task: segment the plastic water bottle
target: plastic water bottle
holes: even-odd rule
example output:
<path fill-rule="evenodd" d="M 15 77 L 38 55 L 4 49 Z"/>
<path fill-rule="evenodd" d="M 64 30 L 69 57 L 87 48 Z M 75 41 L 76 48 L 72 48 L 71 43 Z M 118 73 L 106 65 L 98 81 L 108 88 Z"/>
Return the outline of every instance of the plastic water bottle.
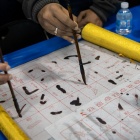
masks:
<path fill-rule="evenodd" d="M 127 2 L 122 2 L 121 4 L 121 8 L 118 12 L 116 16 L 116 33 L 120 34 L 121 35 L 127 35 L 127 34 L 131 33 L 132 29 L 132 14 L 130 10 L 128 9 L 129 7 L 129 3 Z"/>

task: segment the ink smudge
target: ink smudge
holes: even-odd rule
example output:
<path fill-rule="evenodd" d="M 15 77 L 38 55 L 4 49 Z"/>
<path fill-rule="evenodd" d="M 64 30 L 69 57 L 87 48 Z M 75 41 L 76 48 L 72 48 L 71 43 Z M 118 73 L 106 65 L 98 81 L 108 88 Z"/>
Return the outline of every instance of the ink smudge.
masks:
<path fill-rule="evenodd" d="M 105 124 L 106 124 L 106 122 L 100 118 L 96 117 L 96 118 L 100 123 Z"/>
<path fill-rule="evenodd" d="M 119 94 L 124 94 L 122 93 L 121 93 Z"/>
<path fill-rule="evenodd" d="M 69 55 L 71 56 L 67 56 L 63 59 L 69 59 L 71 57 L 79 57 L 76 55 Z"/>
<path fill-rule="evenodd" d="M 92 61 L 88 61 L 88 62 L 82 64 L 84 65 L 92 63 L 90 62 Z"/>
<path fill-rule="evenodd" d="M 47 101 L 40 101 L 40 104 L 46 104 Z"/>
<path fill-rule="evenodd" d="M 53 61 L 51 62 L 57 64 L 57 62 L 55 61 Z"/>
<path fill-rule="evenodd" d="M 122 75 L 119 76 L 115 78 L 118 79 L 124 76 Z"/>
<path fill-rule="evenodd" d="M 100 56 L 98 56 L 94 59 L 99 60 L 100 58 Z"/>
<path fill-rule="evenodd" d="M 36 89 L 30 92 L 27 90 L 27 87 L 22 87 L 26 94 L 29 95 L 30 95 L 35 92 L 39 90 L 40 89 Z"/>
<path fill-rule="evenodd" d="M 33 70 L 34 69 L 30 70 L 29 69 L 28 73 L 32 72 Z"/>
<path fill-rule="evenodd" d="M 107 81 L 111 83 L 115 85 L 118 84 L 113 81 L 114 80 L 109 79 L 111 80 L 109 80 Z"/>
<path fill-rule="evenodd" d="M 77 100 L 72 100 L 74 101 L 70 102 L 71 105 L 80 106 L 81 104 L 79 101 L 79 97 L 77 97 Z"/>
<path fill-rule="evenodd" d="M 119 102 L 118 104 L 118 108 L 119 110 L 123 110 L 123 108 L 121 104 Z"/>
<path fill-rule="evenodd" d="M 63 111 L 59 111 L 57 112 L 52 112 L 49 114 L 56 115 L 63 113 L 61 112 Z"/>
<path fill-rule="evenodd" d="M 130 95 L 128 93 L 125 95 Z"/>
<path fill-rule="evenodd" d="M 116 73 L 119 73 L 119 71 L 116 71 Z"/>
<path fill-rule="evenodd" d="M 82 81 L 78 79 L 79 83 L 80 82 Z"/>
<path fill-rule="evenodd" d="M 56 85 L 56 88 L 61 91 L 61 92 L 66 93 L 66 89 L 65 91 L 64 89 L 59 86 L 61 85 Z"/>

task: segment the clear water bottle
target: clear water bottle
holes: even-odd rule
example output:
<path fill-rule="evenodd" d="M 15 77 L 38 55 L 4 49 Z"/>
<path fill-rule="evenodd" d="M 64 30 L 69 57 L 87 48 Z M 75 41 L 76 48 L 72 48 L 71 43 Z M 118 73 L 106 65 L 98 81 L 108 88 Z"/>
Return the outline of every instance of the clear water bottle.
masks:
<path fill-rule="evenodd" d="M 127 2 L 122 2 L 121 4 L 121 8 L 118 12 L 116 16 L 116 33 L 120 34 L 121 35 L 127 35 L 127 34 L 131 33 L 132 29 L 132 14 L 130 10 L 128 9 L 129 7 L 129 3 Z"/>

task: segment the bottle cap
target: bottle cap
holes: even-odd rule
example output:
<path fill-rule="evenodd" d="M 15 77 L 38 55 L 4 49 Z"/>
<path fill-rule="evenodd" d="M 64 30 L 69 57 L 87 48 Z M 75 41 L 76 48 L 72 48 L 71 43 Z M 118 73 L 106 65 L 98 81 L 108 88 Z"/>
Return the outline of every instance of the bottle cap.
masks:
<path fill-rule="evenodd" d="M 122 2 L 121 4 L 121 8 L 128 8 L 129 7 L 129 3 L 127 2 Z"/>

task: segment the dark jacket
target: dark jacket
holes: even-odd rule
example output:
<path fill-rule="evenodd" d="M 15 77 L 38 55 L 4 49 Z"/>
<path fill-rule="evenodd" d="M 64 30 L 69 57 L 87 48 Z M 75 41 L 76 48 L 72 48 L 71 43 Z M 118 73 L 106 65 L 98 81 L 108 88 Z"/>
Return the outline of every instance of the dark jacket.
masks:
<path fill-rule="evenodd" d="M 116 12 L 119 7 L 120 9 L 120 1 L 118 0 L 70 0 L 73 11 L 73 14 L 78 15 L 82 10 L 89 9 L 93 10 L 102 20 L 103 22 L 107 21 L 107 18 L 112 14 Z M 22 2 L 22 6 L 25 16 L 29 19 L 33 19 L 31 20 L 37 21 L 37 17 L 36 19 L 37 14 L 46 4 L 51 3 L 59 3 L 65 7 L 66 7 L 66 3 L 64 2 L 67 0 L 17 0 L 21 2 Z"/>

